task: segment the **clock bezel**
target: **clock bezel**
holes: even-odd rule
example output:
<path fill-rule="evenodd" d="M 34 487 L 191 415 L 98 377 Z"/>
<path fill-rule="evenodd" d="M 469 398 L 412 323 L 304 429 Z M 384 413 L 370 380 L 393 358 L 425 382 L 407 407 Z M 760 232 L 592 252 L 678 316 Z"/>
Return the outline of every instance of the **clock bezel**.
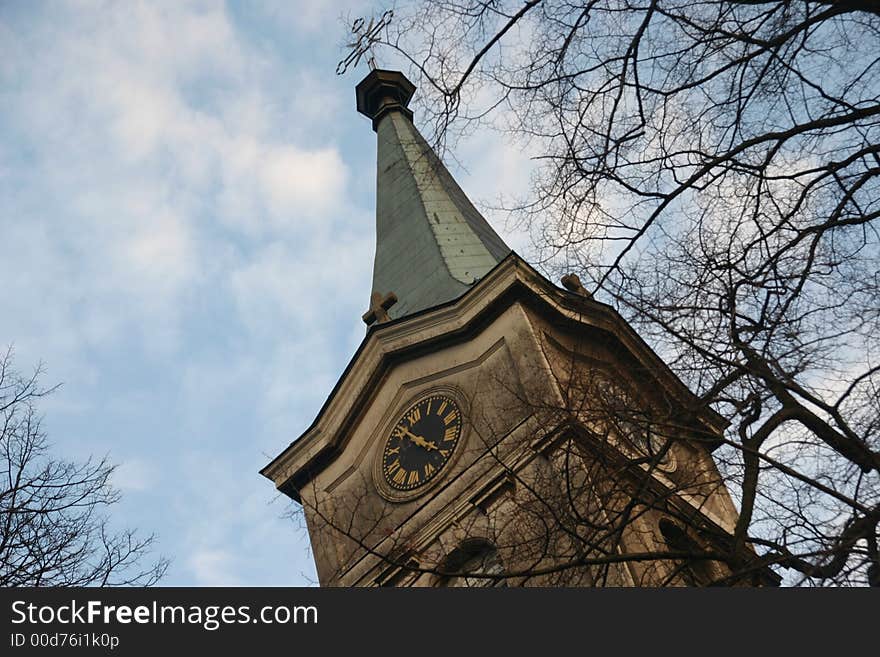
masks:
<path fill-rule="evenodd" d="M 398 503 L 407 502 L 423 495 L 434 488 L 447 478 L 448 474 L 454 466 L 463 450 L 462 445 L 466 439 L 468 427 L 468 407 L 460 390 L 452 386 L 444 385 L 424 390 L 409 397 L 401 403 L 382 429 L 373 460 L 373 481 L 380 495 L 388 501 Z M 402 420 L 409 409 L 434 395 L 443 395 L 451 398 L 458 408 L 461 418 L 461 429 L 452 453 L 435 475 L 428 481 L 410 490 L 400 490 L 388 484 L 383 469 L 385 448 L 395 426 Z"/>

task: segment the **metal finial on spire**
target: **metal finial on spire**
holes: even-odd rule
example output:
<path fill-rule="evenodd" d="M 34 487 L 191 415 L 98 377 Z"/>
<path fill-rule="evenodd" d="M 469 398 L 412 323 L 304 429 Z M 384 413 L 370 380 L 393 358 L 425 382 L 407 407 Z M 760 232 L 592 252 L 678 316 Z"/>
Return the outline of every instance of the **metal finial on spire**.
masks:
<path fill-rule="evenodd" d="M 371 71 L 377 68 L 372 46 L 380 40 L 380 33 L 390 22 L 393 17 L 393 10 L 387 10 L 378 21 L 371 17 L 365 26 L 365 18 L 359 18 L 354 21 L 351 32 L 358 38 L 345 46 L 352 50 L 345 58 L 338 63 L 336 70 L 337 75 L 345 74 L 350 66 L 355 67 L 359 64 L 362 57 L 367 53 L 367 61 Z"/>

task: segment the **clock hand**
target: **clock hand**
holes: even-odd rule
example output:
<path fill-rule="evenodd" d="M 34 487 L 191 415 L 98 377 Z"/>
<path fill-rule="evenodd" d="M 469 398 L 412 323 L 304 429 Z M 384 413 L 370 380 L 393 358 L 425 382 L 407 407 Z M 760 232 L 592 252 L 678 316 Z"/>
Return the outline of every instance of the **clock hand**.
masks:
<path fill-rule="evenodd" d="M 438 448 L 435 443 L 436 442 L 431 441 L 427 441 L 423 439 L 421 442 L 417 442 L 417 444 L 429 450 L 438 450 Z"/>
<path fill-rule="evenodd" d="M 405 428 L 401 427 L 402 434 L 407 436 L 414 444 L 429 450 L 436 450 L 438 449 L 436 445 L 433 441 L 428 441 L 421 436 L 414 434 Z"/>

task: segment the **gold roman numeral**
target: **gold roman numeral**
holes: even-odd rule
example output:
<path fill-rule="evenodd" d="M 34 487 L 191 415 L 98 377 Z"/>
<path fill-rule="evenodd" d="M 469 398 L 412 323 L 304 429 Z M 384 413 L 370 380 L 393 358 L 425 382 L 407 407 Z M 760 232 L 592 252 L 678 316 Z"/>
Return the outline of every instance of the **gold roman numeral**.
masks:
<path fill-rule="evenodd" d="M 457 427 L 450 427 L 445 430 L 444 438 L 443 440 L 447 442 L 449 441 L 453 441 L 456 439 L 457 431 Z"/>
<path fill-rule="evenodd" d="M 458 416 L 457 410 L 452 410 L 444 419 L 444 424 L 447 426 L 456 420 Z"/>
<path fill-rule="evenodd" d="M 419 407 L 416 407 L 406 416 L 411 428 L 417 422 L 421 419 L 421 411 Z"/>
<path fill-rule="evenodd" d="M 403 485 L 406 479 L 407 471 L 403 469 L 399 469 L 393 477 L 393 481 L 400 485 Z"/>
<path fill-rule="evenodd" d="M 393 448 L 388 448 L 386 451 L 386 455 L 390 455 L 389 456 L 400 452 L 400 447 L 398 446 Z"/>
<path fill-rule="evenodd" d="M 418 483 L 420 479 L 419 471 L 412 470 L 414 471 L 410 471 L 409 476 L 407 482 L 408 485 L 414 485 Z"/>
<path fill-rule="evenodd" d="M 389 476 L 393 475 L 397 469 L 398 470 L 401 467 L 398 459 L 396 459 L 386 467 L 386 474 Z"/>
<path fill-rule="evenodd" d="M 439 407 L 437 411 L 437 415 L 442 415 L 448 405 L 448 401 L 444 400 Z"/>
<path fill-rule="evenodd" d="M 444 449 L 440 449 L 439 452 L 444 458 L 448 457 L 450 450 Z"/>
<path fill-rule="evenodd" d="M 424 466 L 425 476 L 426 478 L 430 477 L 433 472 L 435 472 L 435 467 L 431 464 L 429 463 Z"/>

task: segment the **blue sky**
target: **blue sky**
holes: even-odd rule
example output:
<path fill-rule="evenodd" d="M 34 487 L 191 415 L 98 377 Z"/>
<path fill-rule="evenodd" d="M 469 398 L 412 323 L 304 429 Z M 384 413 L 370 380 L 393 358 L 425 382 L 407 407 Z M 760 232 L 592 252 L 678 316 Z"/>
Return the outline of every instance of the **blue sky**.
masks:
<path fill-rule="evenodd" d="M 280 517 L 287 505 L 257 471 L 309 425 L 365 333 L 360 316 L 367 306 L 374 248 L 375 138 L 368 120 L 354 112 L 354 88 L 365 68 L 338 78 L 334 72 L 346 30 L 340 15 L 369 15 L 375 2 L 93 2 L 82 0 L 50 3 L 14 2 L 0 5 L 0 274 L 3 284 L 0 345 L 14 344 L 18 369 L 26 371 L 44 361 L 44 383 L 64 386 L 41 405 L 46 429 L 58 455 L 71 458 L 108 454 L 120 466 L 114 482 L 125 495 L 112 514 L 116 523 L 159 534 L 158 551 L 173 559 L 165 585 L 306 585 L 316 579 L 304 530 Z M 521 189 L 527 179 L 525 157 L 494 134 L 480 132 L 455 153 L 468 172 L 450 167 L 476 203 Z M 489 212 L 487 216 L 516 249 L 521 243 Z"/>

